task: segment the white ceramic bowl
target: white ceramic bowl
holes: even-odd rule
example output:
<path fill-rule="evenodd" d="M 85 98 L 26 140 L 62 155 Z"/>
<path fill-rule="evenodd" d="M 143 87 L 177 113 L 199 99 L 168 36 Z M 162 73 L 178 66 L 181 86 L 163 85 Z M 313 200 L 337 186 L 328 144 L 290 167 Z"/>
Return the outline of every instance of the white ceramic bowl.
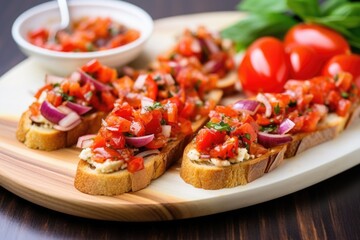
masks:
<path fill-rule="evenodd" d="M 37 60 L 46 70 L 57 74 L 66 75 L 72 72 L 85 63 L 95 58 L 99 60 L 104 65 L 115 68 L 128 63 L 136 58 L 140 53 L 143 48 L 145 43 L 149 38 L 153 30 L 153 20 L 145 11 L 138 7 L 127 2 L 110 0 L 77 0 L 68 2 L 71 20 L 75 21 L 85 16 L 106 16 L 130 28 L 138 29 L 141 35 L 137 40 L 123 46 L 107 50 L 91 52 L 59 52 L 50 50 L 33 45 L 27 41 L 26 37 L 29 31 L 42 27 L 49 28 L 60 23 L 60 15 L 56 1 L 49 2 L 41 4 L 30 9 L 21 14 L 15 21 L 12 27 L 12 34 L 13 38 L 23 53 Z"/>

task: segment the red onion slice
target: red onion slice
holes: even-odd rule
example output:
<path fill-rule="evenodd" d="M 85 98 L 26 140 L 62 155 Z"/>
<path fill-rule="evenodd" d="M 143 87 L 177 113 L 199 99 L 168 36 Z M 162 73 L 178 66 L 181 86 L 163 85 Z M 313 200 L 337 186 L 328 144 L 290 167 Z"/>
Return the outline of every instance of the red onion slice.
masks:
<path fill-rule="evenodd" d="M 288 133 L 295 125 L 295 123 L 291 120 L 287 118 L 280 124 L 278 131 L 278 133 L 282 135 Z"/>
<path fill-rule="evenodd" d="M 140 74 L 135 81 L 133 87 L 135 89 L 142 89 L 145 83 L 148 76 L 148 74 Z"/>
<path fill-rule="evenodd" d="M 66 101 L 65 104 L 65 106 L 71 109 L 77 113 L 77 114 L 82 115 L 88 112 L 92 109 L 92 107 L 80 105 L 80 104 L 75 103 L 68 101 Z"/>
<path fill-rule="evenodd" d="M 71 125 L 65 126 L 58 125 L 54 125 L 54 129 L 65 132 L 65 131 L 69 131 L 71 130 L 81 123 L 81 119 L 78 119 L 78 120 L 72 123 Z"/>
<path fill-rule="evenodd" d="M 90 147 L 93 141 L 96 136 L 96 134 L 89 134 L 87 135 L 86 135 L 79 137 L 77 143 L 76 147 L 81 148 L 85 148 Z"/>
<path fill-rule="evenodd" d="M 247 112 L 248 113 L 251 115 L 254 115 L 257 111 L 260 106 L 260 104 L 259 102 L 255 100 L 243 99 L 244 100 L 240 100 L 233 104 L 232 107 L 234 110 Z"/>
<path fill-rule="evenodd" d="M 256 97 L 257 100 L 265 105 L 266 110 L 265 113 L 265 117 L 270 117 L 272 113 L 272 107 L 269 101 L 265 95 L 261 93 L 259 93 Z"/>
<path fill-rule="evenodd" d="M 72 125 L 76 122 L 81 121 L 81 119 L 79 115 L 75 112 L 72 112 L 68 114 L 62 119 L 58 122 L 58 125 L 63 127 L 67 127 Z"/>
<path fill-rule="evenodd" d="M 259 132 L 258 135 L 258 142 L 262 145 L 267 148 L 269 148 L 284 144 L 292 141 L 292 137 L 290 135 L 286 134 L 282 135 L 278 134 L 271 134 L 263 132 Z"/>
<path fill-rule="evenodd" d="M 49 121 L 53 123 L 58 124 L 60 120 L 61 120 L 66 117 L 66 114 L 63 113 L 53 106 L 53 105 L 46 101 L 45 101 L 41 104 L 40 109 L 40 111 L 43 117 L 47 119 Z"/>
<path fill-rule="evenodd" d="M 211 54 L 215 54 L 219 52 L 220 50 L 218 46 L 212 39 L 206 38 L 205 37 L 204 42 L 205 44 Z"/>
<path fill-rule="evenodd" d="M 157 149 L 152 149 L 154 150 L 149 150 L 141 152 L 135 155 L 137 157 L 144 157 L 142 158 L 152 155 L 158 154 L 161 152 Z"/>
<path fill-rule="evenodd" d="M 112 89 L 113 88 L 95 79 L 83 71 L 82 70 L 78 70 L 81 76 L 81 80 L 87 82 L 89 82 L 93 84 L 96 90 L 101 91 L 108 91 Z"/>
<path fill-rule="evenodd" d="M 142 147 L 151 142 L 154 138 L 154 134 L 149 135 L 137 137 L 125 137 L 127 143 L 131 145 L 131 146 L 138 147 Z"/>

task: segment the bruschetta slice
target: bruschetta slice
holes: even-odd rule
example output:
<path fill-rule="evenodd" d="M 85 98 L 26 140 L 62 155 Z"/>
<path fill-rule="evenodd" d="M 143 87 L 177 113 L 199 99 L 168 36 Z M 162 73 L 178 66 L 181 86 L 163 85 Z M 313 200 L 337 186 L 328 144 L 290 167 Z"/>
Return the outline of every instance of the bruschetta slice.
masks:
<path fill-rule="evenodd" d="M 117 80 L 117 71 L 102 65 L 96 59 L 88 63 L 73 73 L 68 77 L 62 77 L 47 75 L 45 78 L 45 85 L 35 93 L 35 100 L 21 116 L 16 133 L 17 139 L 30 148 L 49 151 L 71 146 L 75 144 L 80 136 L 91 133 L 95 133 L 100 128 L 101 120 L 106 114 L 112 110 L 114 102 L 119 97 L 114 85 Z"/>
<path fill-rule="evenodd" d="M 350 75 L 346 73 L 340 73 L 336 78 L 318 77 L 305 81 L 291 80 L 287 82 L 283 93 L 260 93 L 254 98 L 240 100 L 228 106 L 218 106 L 210 114 L 210 120 L 203 129 L 199 131 L 193 141 L 187 146 L 183 156 L 180 174 L 184 181 L 196 187 L 207 189 L 218 189 L 243 185 L 256 179 L 277 167 L 282 160 L 296 155 L 312 147 L 334 138 L 359 116 L 359 92 Z"/>

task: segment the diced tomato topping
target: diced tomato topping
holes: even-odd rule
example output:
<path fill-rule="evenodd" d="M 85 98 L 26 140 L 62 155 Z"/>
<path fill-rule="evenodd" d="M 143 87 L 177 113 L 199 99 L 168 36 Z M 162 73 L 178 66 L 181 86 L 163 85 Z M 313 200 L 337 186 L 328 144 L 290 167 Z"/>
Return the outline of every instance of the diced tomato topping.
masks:
<path fill-rule="evenodd" d="M 215 146 L 219 144 L 224 142 L 226 134 L 226 132 L 222 131 L 222 132 L 210 129 L 204 128 L 198 132 L 198 133 L 195 140 L 196 146 L 197 149 L 201 152 L 207 152 Z"/>
<path fill-rule="evenodd" d="M 34 96 L 34 97 L 38 99 L 42 93 L 44 91 L 48 90 L 52 90 L 53 88 L 54 87 L 50 84 L 47 84 L 45 85 L 38 90 Z"/>
<path fill-rule="evenodd" d="M 151 149 L 158 149 L 164 147 L 168 140 L 165 136 L 160 133 L 161 134 L 156 134 L 154 139 L 149 143 L 145 146 L 146 148 Z"/>
<path fill-rule="evenodd" d="M 123 159 L 123 156 L 117 151 L 111 148 L 107 147 L 96 147 L 98 148 L 94 148 L 93 151 L 94 155 L 92 156 L 92 160 L 93 160 L 100 163 L 104 162 L 108 159 L 112 160 Z"/>
<path fill-rule="evenodd" d="M 233 158 L 236 156 L 237 156 L 238 151 L 239 141 L 237 137 L 233 137 L 228 139 L 222 144 L 216 145 L 215 147 L 210 150 L 210 156 L 214 158 L 226 159 Z"/>
<path fill-rule="evenodd" d="M 144 159 L 142 157 L 138 157 L 134 156 L 128 161 L 127 165 L 128 164 L 127 168 L 129 172 L 134 173 L 143 169 L 144 169 Z"/>

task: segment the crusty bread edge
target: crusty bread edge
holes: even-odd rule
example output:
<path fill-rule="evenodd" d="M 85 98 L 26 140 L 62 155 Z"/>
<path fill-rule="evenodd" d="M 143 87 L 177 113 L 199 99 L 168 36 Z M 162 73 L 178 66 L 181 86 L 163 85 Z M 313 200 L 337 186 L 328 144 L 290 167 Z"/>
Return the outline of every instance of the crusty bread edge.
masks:
<path fill-rule="evenodd" d="M 43 127 L 32 123 L 32 120 L 30 119 L 31 113 L 28 109 L 21 115 L 16 132 L 16 136 L 19 141 L 24 143 L 28 148 L 43 150 L 47 151 L 51 151 L 71 146 L 75 144 L 80 136 L 88 134 L 96 133 L 100 127 L 102 119 L 107 115 L 103 112 L 98 112 L 89 114 L 82 117 L 82 122 L 77 126 L 71 130 L 65 132 Z"/>
<path fill-rule="evenodd" d="M 337 117 L 330 121 L 324 121 L 320 126 L 319 130 L 314 132 L 295 134 L 292 141 L 285 145 L 270 149 L 270 152 L 258 158 L 242 162 L 225 167 L 217 167 L 213 165 L 208 165 L 190 160 L 187 156 L 188 152 L 195 147 L 192 141 L 185 149 L 182 160 L 182 164 L 180 170 L 180 175 L 184 181 L 196 187 L 211 190 L 234 187 L 240 185 L 244 185 L 260 177 L 276 168 L 284 159 L 292 157 L 310 148 L 330 140 L 334 138 L 342 132 L 346 128 L 360 119 L 360 106 L 356 105 L 350 113 L 350 114 L 344 117 Z"/>

